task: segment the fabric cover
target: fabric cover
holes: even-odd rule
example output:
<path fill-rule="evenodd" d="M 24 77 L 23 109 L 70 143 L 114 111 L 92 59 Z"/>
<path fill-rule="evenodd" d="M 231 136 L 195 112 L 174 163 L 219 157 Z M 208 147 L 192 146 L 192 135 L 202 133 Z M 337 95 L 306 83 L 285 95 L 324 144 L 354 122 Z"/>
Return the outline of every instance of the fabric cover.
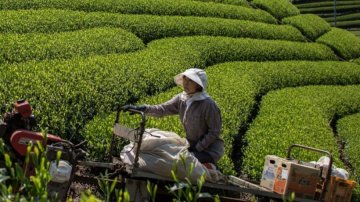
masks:
<path fill-rule="evenodd" d="M 165 177 L 172 178 L 171 171 L 174 167 L 177 160 L 179 160 L 176 174 L 178 178 L 183 179 L 187 176 L 191 163 L 194 163 L 194 169 L 190 176 L 190 180 L 194 182 L 200 178 L 203 173 L 205 174 L 206 181 L 215 182 L 219 180 L 222 174 L 214 168 L 210 169 L 207 168 L 198 161 L 195 156 L 186 149 L 190 146 L 189 145 L 186 139 L 179 136 L 175 132 L 162 131 L 158 129 L 146 129 L 146 130 L 143 136 L 143 140 L 141 144 L 140 153 L 138 162 L 140 170 L 150 172 Z M 135 157 L 136 145 L 132 142 L 124 147 L 120 155 L 123 162 L 129 165 L 133 165 Z M 184 156 L 185 162 L 185 168 L 180 159 L 180 155 Z"/>

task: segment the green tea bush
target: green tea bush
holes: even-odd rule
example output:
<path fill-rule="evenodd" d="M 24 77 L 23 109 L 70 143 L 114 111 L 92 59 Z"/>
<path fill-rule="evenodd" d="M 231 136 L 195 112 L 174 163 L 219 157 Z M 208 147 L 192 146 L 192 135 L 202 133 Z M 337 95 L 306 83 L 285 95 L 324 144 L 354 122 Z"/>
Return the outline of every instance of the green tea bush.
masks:
<path fill-rule="evenodd" d="M 356 20 L 352 21 L 344 21 L 336 22 L 336 27 L 343 28 L 345 29 L 351 27 L 359 27 L 360 25 L 360 20 Z M 333 25 L 334 25 L 334 23 L 330 23 Z"/>
<path fill-rule="evenodd" d="M 238 138 L 239 128 L 247 128 L 251 112 L 255 106 L 257 97 L 261 96 L 271 90 L 293 86 L 325 84 L 335 84 L 340 85 L 360 83 L 360 69 L 358 65 L 344 62 L 320 62 L 298 61 L 285 61 L 283 62 L 236 62 L 220 64 L 206 68 L 206 70 L 209 80 L 209 85 L 208 92 L 218 104 L 222 113 L 223 127 L 222 136 L 225 142 L 225 146 L 226 155 L 220 160 L 219 164 L 223 171 L 227 173 L 234 172 L 235 169 L 231 160 L 234 141 Z M 110 115 L 102 114 L 94 118 L 86 127 L 83 133 L 84 138 L 94 143 L 90 145 L 93 152 L 93 157 L 99 154 L 105 154 L 109 146 L 110 139 L 112 132 L 112 128 L 115 118 L 115 113 Z M 164 118 L 147 118 L 147 128 L 159 128 L 163 130 L 173 131 L 184 137 L 185 133 L 177 115 Z M 182 91 L 180 88 L 174 88 L 166 92 L 162 93 L 155 96 L 143 98 L 136 103 L 140 104 L 158 104 L 166 101 L 176 94 Z M 123 124 L 135 127 L 134 122 L 130 122 L 131 118 L 125 117 L 120 120 Z M 238 165 L 240 162 L 233 162 Z"/>
<path fill-rule="evenodd" d="M 253 0 L 252 3 L 256 6 L 268 12 L 276 18 L 280 20 L 283 18 L 300 14 L 300 11 L 291 3 L 287 0 Z"/>
<path fill-rule="evenodd" d="M 356 58 L 358 59 L 355 59 L 352 61 L 358 64 L 360 64 L 360 58 Z"/>
<path fill-rule="evenodd" d="M 248 145 L 244 151 L 244 158 L 242 166 L 242 170 L 253 178 L 259 179 L 263 168 L 264 157 L 270 154 L 285 157 L 287 148 L 292 144 L 301 144 L 329 151 L 333 155 L 335 166 L 340 167 L 344 166 L 339 159 L 339 148 L 334 137 L 333 132 L 329 126 L 329 123 L 334 116 L 343 116 L 360 111 L 360 85 L 351 85 L 349 86 L 313 86 L 294 88 L 289 88 L 268 93 L 262 100 L 259 114 L 246 134 L 245 138 Z M 295 151 L 293 156 L 298 159 L 306 161 L 317 161 L 321 156 L 313 152 L 305 152 Z"/>
<path fill-rule="evenodd" d="M 295 6 L 300 9 L 305 8 L 325 7 L 335 6 L 334 5 L 334 1 L 324 1 L 322 2 L 316 2 L 308 3 L 296 4 Z M 359 1 L 337 1 L 336 4 L 336 6 L 349 5 L 359 5 L 360 3 Z"/>
<path fill-rule="evenodd" d="M 360 181 L 360 167 L 359 152 L 358 145 L 360 145 L 360 140 L 359 138 L 360 134 L 360 130 L 358 126 L 358 124 L 360 121 L 360 114 L 358 113 L 353 115 L 345 117 L 339 120 L 338 121 L 336 126 L 337 132 L 345 147 L 344 150 L 346 156 L 348 160 L 351 164 L 354 170 L 354 176 L 359 183 Z"/>
<path fill-rule="evenodd" d="M 235 5 L 239 6 L 250 7 L 250 6 L 247 0 L 197 0 L 195 1 L 210 2 L 220 3 L 227 4 Z"/>
<path fill-rule="evenodd" d="M 88 12 L 93 12 L 97 11 L 128 14 L 140 14 L 163 15 L 195 16 L 214 17 L 236 19 L 245 19 L 255 21 L 273 22 L 272 16 L 265 12 L 260 10 L 257 10 L 240 6 L 221 4 L 209 2 L 210 3 L 184 0 L 168 1 L 170 0 L 119 0 L 115 1 L 111 0 L 104 0 L 100 1 L 94 0 L 79 0 L 75 1 L 63 0 L 29 0 L 25 1 L 21 0 L 2 0 L 0 3 L 0 9 L 12 10 L 27 9 L 53 8 L 60 9 L 76 10 Z"/>
<path fill-rule="evenodd" d="M 66 32 L 50 34 L 41 34 L 37 33 L 23 34 L 0 34 L 0 61 L 4 61 L 9 63 L 18 62 L 23 62 L 29 60 L 35 60 L 54 59 L 61 58 L 65 59 L 79 56 L 83 57 L 93 55 L 99 55 L 113 53 L 125 53 L 139 50 L 145 47 L 142 41 L 133 34 L 124 30 L 116 28 L 95 28 L 87 30 L 83 30 L 72 32 Z"/>
<path fill-rule="evenodd" d="M 120 55 L 95 56 L 87 58 L 77 58 L 62 61 L 58 60 L 39 62 L 34 61 L 22 64 L 0 66 L 2 70 L 0 74 L 1 88 L 0 100 L 7 103 L 12 102 L 20 97 L 29 98 L 30 102 L 34 104 L 35 111 L 43 128 L 49 127 L 49 132 L 68 137 L 77 137 L 80 129 L 99 112 L 109 112 L 117 103 L 124 103 L 138 100 L 140 97 L 162 91 L 173 85 L 172 76 L 190 67 L 201 67 L 222 62 L 238 60 L 250 60 L 254 61 L 299 59 L 308 60 L 330 60 L 336 58 L 331 50 L 325 46 L 318 44 L 282 41 L 275 41 L 248 39 L 238 39 L 222 37 L 215 37 L 199 36 L 195 37 L 174 38 L 159 40 L 149 43 L 147 48 L 138 52 Z"/>
<path fill-rule="evenodd" d="M 336 15 L 336 19 L 337 23 L 339 21 L 349 21 L 360 20 L 360 13 L 354 13 L 345 15 L 337 16 Z M 329 22 L 333 22 L 334 21 L 334 17 L 328 17 L 323 19 L 325 19 L 325 20 Z"/>
<path fill-rule="evenodd" d="M 313 14 L 306 14 L 302 15 L 299 15 L 291 17 L 283 18 L 282 23 L 291 25 L 299 29 L 303 34 L 305 36 L 312 41 L 314 41 L 320 36 L 331 30 L 330 26 L 325 20 L 318 16 Z"/>
<path fill-rule="evenodd" d="M 300 12 L 304 14 L 307 13 L 332 13 L 334 9 L 334 6 L 328 6 L 326 7 L 305 8 L 299 8 Z M 359 9 L 360 7 L 360 5 L 343 5 L 339 6 L 336 6 L 337 13 L 338 12 L 355 11 Z"/>
<path fill-rule="evenodd" d="M 336 125 L 337 132 L 341 140 L 345 147 L 344 148 L 344 152 L 347 159 L 350 163 L 352 167 L 352 178 L 356 180 L 359 184 L 360 180 L 360 169 L 359 152 L 358 148 L 357 148 L 360 142 L 359 141 L 360 130 L 357 126 L 360 121 L 360 114 L 358 113 L 339 119 Z M 353 200 L 351 201 L 359 201 L 360 199 L 360 189 L 358 185 L 353 192 Z"/>
<path fill-rule="evenodd" d="M 360 38 L 355 36 L 355 35 L 348 31 L 341 29 L 337 28 L 333 28 L 328 32 L 320 37 L 316 40 L 318 42 L 326 45 L 332 48 L 334 51 L 336 53 L 341 57 L 347 60 L 358 58 L 360 57 Z"/>
<path fill-rule="evenodd" d="M 70 31 L 80 29 L 106 26 L 111 27 L 118 27 L 130 31 L 142 39 L 145 43 L 159 38 L 190 35 L 217 35 L 233 37 L 242 37 L 272 39 L 279 39 L 295 41 L 304 41 L 304 38 L 298 30 L 290 26 L 268 24 L 264 23 L 241 20 L 236 20 L 215 18 L 193 17 L 171 16 L 135 15 L 125 15 L 106 13 L 88 13 L 76 11 L 52 10 L 24 10 L 20 11 L 0 11 L 0 18 L 5 20 L 0 21 L 0 32 L 6 33 L 9 32 L 23 33 L 34 32 L 47 32 Z"/>

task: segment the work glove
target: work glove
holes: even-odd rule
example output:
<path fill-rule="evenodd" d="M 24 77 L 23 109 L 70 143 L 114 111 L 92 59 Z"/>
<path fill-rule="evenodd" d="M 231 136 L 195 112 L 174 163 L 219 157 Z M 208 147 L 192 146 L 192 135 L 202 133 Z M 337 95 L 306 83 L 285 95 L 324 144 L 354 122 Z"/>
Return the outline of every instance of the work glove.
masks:
<path fill-rule="evenodd" d="M 142 105 L 137 106 L 135 105 L 126 105 L 121 108 L 121 109 L 125 111 L 132 109 L 135 110 L 140 111 L 144 111 L 146 110 L 146 106 Z"/>

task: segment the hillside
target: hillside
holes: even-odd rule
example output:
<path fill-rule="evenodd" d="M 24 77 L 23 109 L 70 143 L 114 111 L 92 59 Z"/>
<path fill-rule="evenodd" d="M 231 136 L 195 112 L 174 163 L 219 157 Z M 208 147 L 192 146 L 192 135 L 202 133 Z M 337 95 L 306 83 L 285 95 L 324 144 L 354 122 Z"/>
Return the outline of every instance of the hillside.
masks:
<path fill-rule="evenodd" d="M 329 0 L 293 0 L 294 5 L 299 9 L 302 14 L 306 14 L 310 13 L 315 14 L 321 17 L 334 27 L 346 29 L 354 34 L 360 38 L 360 0 L 335 0 L 337 1 Z"/>
<path fill-rule="evenodd" d="M 209 78 L 209 93 L 219 105 L 223 119 L 223 137 L 226 147 L 226 155 L 220 160 L 219 167 L 224 173 L 248 177 L 259 182 L 265 155 L 272 154 L 285 157 L 287 147 L 294 143 L 302 144 L 330 151 L 337 166 L 347 169 L 351 174 L 351 178 L 360 183 L 360 165 L 356 125 L 360 108 L 360 38 L 344 29 L 330 26 L 331 20 L 309 13 L 285 0 L 204 0 L 200 1 L 190 0 L 76 0 L 1 0 L 0 8 L 0 101 L 8 104 L 20 98 L 27 98 L 32 104 L 41 128 L 48 128 L 49 132 L 75 142 L 85 139 L 89 141 L 89 150 L 92 158 L 102 159 L 109 146 L 116 107 L 128 104 L 154 104 L 166 101 L 182 90 L 172 81 L 175 75 L 191 67 L 204 68 Z M 163 119 L 149 118 L 147 127 L 155 127 L 185 135 L 177 116 Z M 309 161 L 319 159 L 318 155 L 298 154 L 299 158 Z M 360 190 L 354 192 L 354 201 L 360 201 Z"/>

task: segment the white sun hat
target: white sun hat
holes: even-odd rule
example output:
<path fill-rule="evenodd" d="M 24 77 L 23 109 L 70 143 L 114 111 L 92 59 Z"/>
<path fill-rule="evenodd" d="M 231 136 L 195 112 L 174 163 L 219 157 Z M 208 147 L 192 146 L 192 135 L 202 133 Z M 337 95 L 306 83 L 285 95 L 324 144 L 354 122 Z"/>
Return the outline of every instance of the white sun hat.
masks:
<path fill-rule="evenodd" d="M 204 70 L 196 68 L 191 68 L 175 76 L 174 79 L 175 83 L 180 86 L 183 86 L 183 76 L 185 76 L 190 79 L 196 83 L 200 86 L 201 86 L 203 90 L 205 90 L 207 86 L 207 76 Z"/>

